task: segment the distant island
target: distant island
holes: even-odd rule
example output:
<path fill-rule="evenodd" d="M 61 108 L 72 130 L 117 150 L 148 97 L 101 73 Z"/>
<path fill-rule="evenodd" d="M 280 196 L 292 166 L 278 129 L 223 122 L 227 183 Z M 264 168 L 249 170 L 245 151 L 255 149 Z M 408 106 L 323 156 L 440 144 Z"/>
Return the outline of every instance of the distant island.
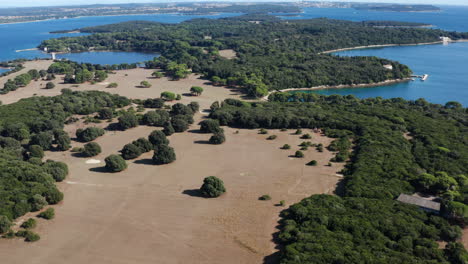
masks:
<path fill-rule="evenodd" d="M 441 11 L 441 8 L 431 5 L 405 4 L 378 3 L 360 3 L 338 2 L 322 2 L 315 1 L 311 2 L 306 2 L 298 4 L 303 7 L 328 8 L 353 8 L 359 10 L 381 11 L 398 12 L 434 12 Z"/>

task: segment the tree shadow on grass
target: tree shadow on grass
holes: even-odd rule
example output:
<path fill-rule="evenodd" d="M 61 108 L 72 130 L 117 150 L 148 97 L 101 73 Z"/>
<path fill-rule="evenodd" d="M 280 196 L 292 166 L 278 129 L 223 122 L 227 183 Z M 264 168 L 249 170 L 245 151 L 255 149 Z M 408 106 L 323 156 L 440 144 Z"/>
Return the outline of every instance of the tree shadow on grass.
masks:
<path fill-rule="evenodd" d="M 136 164 L 151 165 L 155 165 L 152 159 L 141 159 L 139 160 L 135 160 L 134 163 Z"/>
<path fill-rule="evenodd" d="M 181 193 L 192 197 L 197 197 L 204 198 L 204 197 L 199 189 L 188 189 L 186 190 L 185 190 Z"/>
<path fill-rule="evenodd" d="M 200 129 L 193 129 L 186 131 L 190 133 L 203 134 L 209 134 L 207 133 L 202 132 Z"/>
<path fill-rule="evenodd" d="M 194 97 L 194 95 L 190 93 L 183 93 L 182 96 L 190 97 Z"/>

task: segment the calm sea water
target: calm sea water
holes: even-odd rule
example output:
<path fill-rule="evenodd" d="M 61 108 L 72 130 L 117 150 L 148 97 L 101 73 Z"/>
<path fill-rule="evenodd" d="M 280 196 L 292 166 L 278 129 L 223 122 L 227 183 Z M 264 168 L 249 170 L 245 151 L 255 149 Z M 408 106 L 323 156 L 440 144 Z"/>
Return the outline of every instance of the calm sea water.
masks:
<path fill-rule="evenodd" d="M 401 47 L 395 47 L 349 51 L 338 53 L 339 56 L 377 56 L 399 61 L 410 66 L 416 74 L 430 74 L 429 80 L 422 82 L 418 81 L 382 87 L 343 89 L 334 89 L 318 91 L 312 91 L 323 94 L 354 94 L 361 98 L 380 96 L 385 98 L 398 97 L 409 99 L 426 98 L 429 102 L 440 103 L 455 100 L 468 105 L 468 43 L 457 43 L 446 46 L 440 45 Z M 240 14 L 225 14 L 209 16 L 194 16 L 170 14 L 113 16 L 101 17 L 86 17 L 13 24 L 6 24 L 0 25 L 0 34 L 5 41 L 0 41 L 0 61 L 23 58 L 49 57 L 40 51 L 15 52 L 16 50 L 34 48 L 43 40 L 65 36 L 77 36 L 81 34 L 49 34 L 50 31 L 62 30 L 115 23 L 134 20 L 144 20 L 168 23 L 177 23 L 194 18 L 206 17 L 215 19 L 221 17 L 235 16 Z M 286 19 L 302 19 L 324 17 L 356 21 L 371 20 L 387 20 L 417 22 L 432 24 L 436 28 L 455 31 L 468 31 L 468 7 L 443 6 L 443 12 L 428 12 L 408 13 L 367 11 L 351 9 L 325 8 L 306 8 L 303 13 L 296 17 L 282 17 Z M 74 61 L 104 64 L 131 63 L 144 61 L 153 58 L 156 54 L 151 54 L 116 52 L 90 52 L 58 55 L 59 58 L 67 58 Z"/>

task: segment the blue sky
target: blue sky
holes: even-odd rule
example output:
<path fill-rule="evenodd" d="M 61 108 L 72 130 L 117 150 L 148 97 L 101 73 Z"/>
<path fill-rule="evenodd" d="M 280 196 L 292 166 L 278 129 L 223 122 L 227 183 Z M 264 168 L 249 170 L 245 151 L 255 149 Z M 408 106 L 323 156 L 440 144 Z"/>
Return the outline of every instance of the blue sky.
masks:
<path fill-rule="evenodd" d="M 17 0 L 13 1 L 5 0 L 0 0 L 0 7 L 14 7 L 37 6 L 69 5 L 92 4 L 125 3 L 140 3 L 163 2 L 174 2 L 169 0 L 104 0 Z M 366 2 L 403 3 L 407 4 L 411 3 L 418 4 L 422 4 L 459 5 L 468 5 L 468 0 L 401 0 L 354 0 L 338 0 L 336 1 L 349 2 Z M 251 0 L 256 2 L 263 1 L 261 0 Z M 268 0 L 268 2 L 272 2 L 276 0 Z M 202 0 L 205 2 L 211 0 Z M 194 1 L 185 1 L 188 2 L 196 2 Z M 245 1 L 245 0 L 236 0 L 239 1 Z M 185 0 L 179 0 L 181 2 Z"/>

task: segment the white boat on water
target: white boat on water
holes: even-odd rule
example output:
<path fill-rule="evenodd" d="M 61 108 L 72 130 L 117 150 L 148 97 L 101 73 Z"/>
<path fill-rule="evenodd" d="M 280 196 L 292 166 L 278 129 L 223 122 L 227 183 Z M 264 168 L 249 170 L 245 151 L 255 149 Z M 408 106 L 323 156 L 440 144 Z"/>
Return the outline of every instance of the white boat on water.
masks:
<path fill-rule="evenodd" d="M 425 81 L 429 76 L 428 74 L 424 74 L 421 78 L 421 81 Z"/>

